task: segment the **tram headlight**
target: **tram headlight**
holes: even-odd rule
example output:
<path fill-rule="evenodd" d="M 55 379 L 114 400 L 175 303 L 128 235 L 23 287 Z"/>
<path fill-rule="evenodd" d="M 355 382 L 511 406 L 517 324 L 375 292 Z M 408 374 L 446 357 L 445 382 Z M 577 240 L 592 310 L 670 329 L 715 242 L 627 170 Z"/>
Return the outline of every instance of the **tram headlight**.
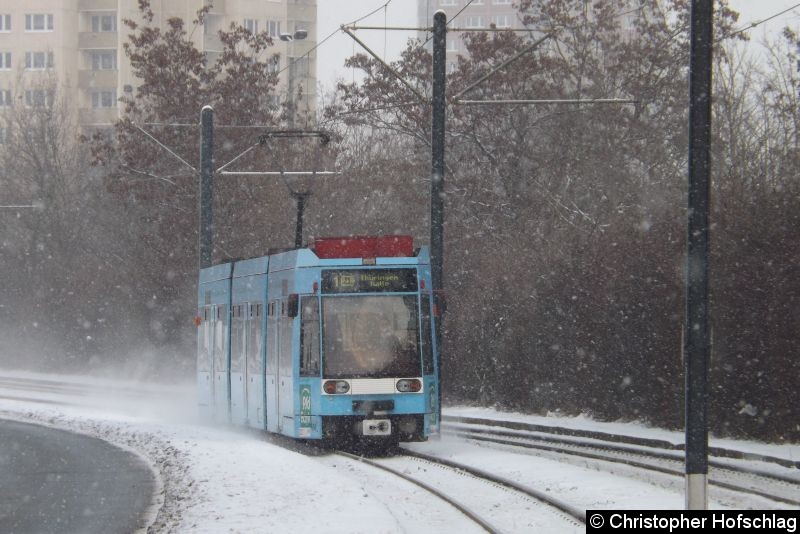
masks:
<path fill-rule="evenodd" d="M 397 381 L 396 386 L 397 391 L 400 392 L 407 393 L 405 392 L 415 393 L 420 391 L 422 387 L 421 381 L 417 379 L 403 379 Z"/>
<path fill-rule="evenodd" d="M 349 392 L 350 386 L 348 382 L 343 380 L 330 380 L 323 383 L 323 391 L 327 394 L 345 394 Z"/>

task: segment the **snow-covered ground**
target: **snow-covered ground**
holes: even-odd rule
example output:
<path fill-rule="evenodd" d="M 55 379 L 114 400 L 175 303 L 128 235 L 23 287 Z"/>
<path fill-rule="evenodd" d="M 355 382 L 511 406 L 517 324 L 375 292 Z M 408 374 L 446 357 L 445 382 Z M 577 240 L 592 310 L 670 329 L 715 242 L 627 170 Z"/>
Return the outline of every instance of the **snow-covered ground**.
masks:
<path fill-rule="evenodd" d="M 685 440 L 684 433 L 651 427 L 642 424 L 610 422 L 598 422 L 584 416 L 572 417 L 546 416 L 540 416 L 501 412 L 487 408 L 465 407 L 452 407 L 447 410 L 448 415 L 510 421 L 516 421 L 532 424 L 605 433 L 660 440 L 675 444 L 682 444 Z M 763 456 L 770 456 L 795 461 L 800 461 L 800 444 L 784 444 L 780 445 L 740 440 L 716 438 L 712 436 L 709 439 L 709 446 L 736 450 Z"/>
<path fill-rule="evenodd" d="M 205 425 L 196 418 L 193 384 L 152 385 L 105 379 L 0 371 L 0 417 L 41 423 L 92 435 L 137 451 L 150 460 L 163 485 L 162 506 L 153 526 L 157 532 L 309 532 L 323 529 L 329 532 L 403 532 L 415 530 L 446 532 L 474 532 L 477 527 L 457 511 L 416 486 L 374 468 L 335 455 L 297 446 L 289 440 L 275 439 L 259 432 Z M 588 461 L 562 461 L 551 455 L 524 454 L 502 447 L 482 446 L 453 437 L 413 446 L 417 449 L 495 471 L 583 508 L 620 509 L 683 508 L 682 483 L 655 476 L 651 478 L 623 467 L 612 473 Z M 681 435 L 639 425 L 598 423 L 584 418 L 543 418 L 472 408 L 449 408 L 448 414 L 515 420 L 680 441 Z M 716 440 L 717 445 L 793 459 L 800 457 L 800 447 Z M 583 531 L 531 504 L 524 512 L 531 517 L 521 520 L 549 531 Z M 494 525 L 515 525 L 519 511 L 506 505 L 497 493 L 485 493 L 490 502 L 486 512 Z M 443 492 L 463 492 L 464 480 L 452 482 L 430 470 L 429 479 L 438 479 Z M 714 508 L 762 506 L 726 497 L 712 502 Z"/>

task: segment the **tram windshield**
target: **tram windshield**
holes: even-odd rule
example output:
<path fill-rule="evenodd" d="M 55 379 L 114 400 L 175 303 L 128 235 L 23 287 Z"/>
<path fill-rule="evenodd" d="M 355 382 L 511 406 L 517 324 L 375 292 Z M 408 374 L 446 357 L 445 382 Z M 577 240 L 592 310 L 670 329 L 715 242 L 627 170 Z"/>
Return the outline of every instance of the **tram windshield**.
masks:
<path fill-rule="evenodd" d="M 371 296 L 329 296 L 323 298 L 323 357 L 325 378 L 388 377 L 419 376 L 421 371 L 419 345 L 417 296 L 383 295 Z"/>

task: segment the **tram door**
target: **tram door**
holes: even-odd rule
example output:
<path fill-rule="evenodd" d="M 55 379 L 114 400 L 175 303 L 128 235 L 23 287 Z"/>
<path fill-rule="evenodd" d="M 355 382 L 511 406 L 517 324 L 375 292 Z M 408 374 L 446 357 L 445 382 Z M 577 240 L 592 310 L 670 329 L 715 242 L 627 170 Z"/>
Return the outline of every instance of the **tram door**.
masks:
<path fill-rule="evenodd" d="M 280 301 L 276 300 L 268 303 L 267 318 L 267 332 L 266 379 L 266 399 L 267 405 L 266 409 L 267 425 L 268 432 L 279 432 L 279 409 L 278 404 L 279 400 L 278 361 L 278 355 L 280 343 L 279 335 L 278 320 L 280 309 Z"/>
<path fill-rule="evenodd" d="M 264 399 L 262 363 L 263 328 L 262 322 L 263 310 L 263 304 L 249 304 L 249 318 L 247 322 L 247 345 L 245 371 L 245 375 L 247 402 L 247 425 L 263 429 L 265 413 L 263 403 Z"/>
<path fill-rule="evenodd" d="M 280 301 L 279 333 L 279 355 L 278 359 L 279 369 L 279 389 L 280 389 L 278 406 L 279 418 L 279 431 L 284 431 L 284 425 L 293 425 L 293 388 L 292 344 L 293 338 L 293 319 L 288 316 L 288 300 L 285 298 Z"/>
<path fill-rule="evenodd" d="M 426 434 L 438 434 L 440 429 L 440 409 L 436 377 L 436 370 L 437 364 L 435 355 L 432 299 L 430 293 L 422 293 L 420 301 L 421 346 L 423 369 L 423 377 L 427 393 L 426 406 L 427 414 L 424 423 Z"/>
<path fill-rule="evenodd" d="M 247 344 L 246 336 L 247 332 L 246 326 L 247 304 L 238 304 L 231 307 L 231 321 L 230 338 L 231 350 L 230 369 L 231 421 L 238 424 L 247 422 L 247 415 L 246 400 L 245 363 Z"/>
<path fill-rule="evenodd" d="M 226 305 L 218 305 L 213 307 L 212 314 L 214 318 L 213 347 L 214 400 L 214 408 L 215 420 L 228 422 L 229 418 L 229 400 L 230 394 L 228 376 L 228 363 L 227 324 L 228 317 Z"/>
<path fill-rule="evenodd" d="M 206 418 L 210 418 L 213 411 L 213 391 L 212 368 L 213 364 L 212 337 L 213 332 L 211 319 L 212 315 L 212 306 L 205 306 L 199 310 L 200 323 L 198 329 L 197 376 L 197 391 L 200 416 Z"/>

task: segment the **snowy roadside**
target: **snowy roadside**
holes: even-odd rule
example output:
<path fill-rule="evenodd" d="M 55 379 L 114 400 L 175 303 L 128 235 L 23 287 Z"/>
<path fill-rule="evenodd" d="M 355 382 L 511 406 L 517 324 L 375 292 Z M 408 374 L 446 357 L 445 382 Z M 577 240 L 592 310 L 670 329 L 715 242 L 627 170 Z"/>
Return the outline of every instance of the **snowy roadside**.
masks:
<path fill-rule="evenodd" d="M 329 532 L 403 532 L 421 530 L 469 531 L 472 526 L 464 517 L 417 488 L 390 475 L 377 473 L 336 456 L 307 454 L 285 448 L 286 440 L 274 440 L 259 432 L 205 425 L 196 419 L 194 386 L 189 384 L 165 386 L 87 377 L 68 377 L 0 370 L 0 418 L 36 422 L 97 437 L 142 454 L 160 475 L 162 489 L 156 503 L 161 505 L 150 532 L 227 532 L 318 531 L 323 524 Z M 682 508 L 682 486 L 626 473 L 599 472 L 594 466 L 556 459 L 526 457 L 500 449 L 478 447 L 454 439 L 417 445 L 431 452 L 501 472 L 509 477 L 538 484 L 580 506 L 607 508 Z M 664 439 L 677 440 L 677 433 L 620 423 L 598 423 L 585 418 L 555 418 L 503 413 L 485 408 L 448 408 L 447 414 L 521 421 Z M 752 451 L 797 458 L 797 445 L 779 446 L 747 442 Z M 718 508 L 747 507 L 742 501 L 719 502 Z M 736 448 L 743 443 L 723 441 L 717 444 Z"/>
<path fill-rule="evenodd" d="M 157 501 L 161 506 L 148 532 L 312 532 L 324 527 L 326 532 L 402 532 L 423 530 L 433 525 L 471 532 L 474 526 L 457 512 L 443 503 L 432 503 L 428 493 L 383 472 L 370 473 L 352 462 L 337 457 L 306 455 L 269 442 L 265 433 L 201 425 L 186 409 L 194 408 L 194 388 L 183 386 L 142 388 L 143 395 L 135 395 L 137 384 L 80 377 L 64 381 L 60 376 L 25 373 L 23 378 L 81 385 L 66 392 L 42 382 L 28 388 L 0 383 L 0 418 L 43 424 L 100 438 L 143 455 L 160 475 L 162 489 Z M 0 380 L 23 375 L 0 370 Z"/>
<path fill-rule="evenodd" d="M 164 425 L 125 417 L 110 418 L 95 414 L 78 414 L 73 409 L 48 408 L 32 410 L 26 402 L 0 400 L 0 417 L 43 424 L 96 437 L 138 452 L 147 458 L 161 476 L 162 492 L 157 501 L 162 505 L 149 532 L 261 532 L 286 531 L 305 532 L 318 531 L 323 524 L 327 532 L 399 532 L 407 529 L 395 516 L 398 511 L 390 509 L 392 491 L 372 491 L 373 480 L 365 480 L 362 473 L 352 475 L 342 461 L 309 457 L 266 442 L 252 433 L 183 424 Z M 417 529 L 432 512 L 423 498 L 417 495 L 407 512 Z M 389 480 L 376 485 L 383 488 Z"/>

